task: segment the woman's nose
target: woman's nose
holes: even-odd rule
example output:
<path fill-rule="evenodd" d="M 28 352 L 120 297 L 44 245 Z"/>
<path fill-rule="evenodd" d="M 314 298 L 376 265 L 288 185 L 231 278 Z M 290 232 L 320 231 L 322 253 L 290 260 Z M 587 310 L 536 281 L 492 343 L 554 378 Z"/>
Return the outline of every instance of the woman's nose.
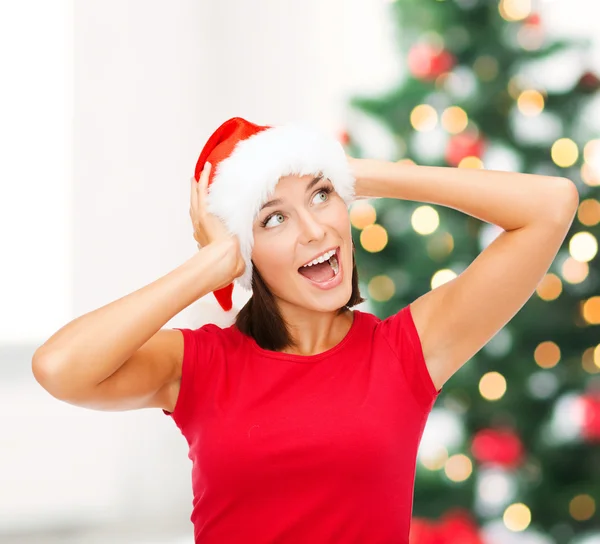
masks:
<path fill-rule="evenodd" d="M 300 235 L 302 243 L 307 243 L 311 241 L 322 239 L 325 235 L 325 230 L 321 223 L 307 210 L 303 210 L 299 212 Z"/>

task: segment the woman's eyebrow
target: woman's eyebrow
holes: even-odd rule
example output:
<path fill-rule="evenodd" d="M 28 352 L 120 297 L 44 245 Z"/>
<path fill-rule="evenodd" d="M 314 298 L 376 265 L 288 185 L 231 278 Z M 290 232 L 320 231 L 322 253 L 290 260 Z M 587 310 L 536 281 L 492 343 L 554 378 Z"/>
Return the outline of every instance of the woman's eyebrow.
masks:
<path fill-rule="evenodd" d="M 275 199 L 267 202 L 261 207 L 260 211 L 267 207 L 274 206 L 282 203 L 282 199 Z M 306 188 L 306 192 L 307 192 L 324 177 L 323 174 L 321 174 L 313 179 L 307 186 Z"/>

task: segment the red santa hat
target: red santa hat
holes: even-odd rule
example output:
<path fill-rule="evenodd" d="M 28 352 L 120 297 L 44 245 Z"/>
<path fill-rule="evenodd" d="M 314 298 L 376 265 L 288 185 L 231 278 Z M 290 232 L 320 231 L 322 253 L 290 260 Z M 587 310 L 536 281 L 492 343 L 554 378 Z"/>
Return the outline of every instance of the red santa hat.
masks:
<path fill-rule="evenodd" d="M 243 288 L 251 291 L 252 271 L 253 223 L 262 206 L 270 197 L 281 177 L 289 175 L 305 176 L 322 174 L 331 181 L 336 191 L 349 207 L 354 198 L 355 180 L 346 155 L 340 142 L 309 122 L 296 122 L 278 126 L 260 126 L 239 117 L 235 117 L 226 121 L 211 135 L 201 152 L 196 165 L 194 177 L 198 182 L 206 161 L 212 165 L 211 172 L 208 182 L 209 188 L 206 202 L 208 211 L 223 220 L 230 233 L 238 237 L 242 255 L 246 264 L 244 274 L 235 280 Z M 213 292 L 222 309 L 228 312 L 232 307 L 233 282 L 227 286 Z"/>

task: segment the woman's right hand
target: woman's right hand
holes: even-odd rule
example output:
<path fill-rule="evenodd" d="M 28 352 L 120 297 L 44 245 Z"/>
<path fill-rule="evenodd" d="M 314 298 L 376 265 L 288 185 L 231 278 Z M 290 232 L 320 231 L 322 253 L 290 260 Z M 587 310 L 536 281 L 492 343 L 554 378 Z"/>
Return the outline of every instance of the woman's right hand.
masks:
<path fill-rule="evenodd" d="M 224 264 L 228 274 L 232 274 L 231 281 L 244 273 L 245 265 L 240 249 L 239 240 L 237 236 L 230 234 L 222 220 L 213 214 L 208 212 L 206 204 L 206 198 L 208 191 L 208 181 L 212 165 L 207 162 L 201 173 L 199 181 L 196 183 L 195 176 L 191 176 L 190 215 L 194 231 L 193 235 L 200 249 L 214 243 L 224 244 L 228 249 Z"/>

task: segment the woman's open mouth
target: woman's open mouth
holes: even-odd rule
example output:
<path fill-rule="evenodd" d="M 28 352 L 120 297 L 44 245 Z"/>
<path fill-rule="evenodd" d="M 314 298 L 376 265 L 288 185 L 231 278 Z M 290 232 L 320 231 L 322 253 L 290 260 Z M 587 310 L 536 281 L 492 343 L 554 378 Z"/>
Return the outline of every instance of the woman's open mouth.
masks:
<path fill-rule="evenodd" d="M 331 253 L 328 259 L 318 263 L 305 265 L 297 271 L 313 285 L 322 289 L 330 289 L 340 284 L 343 277 L 343 273 L 340 256 L 340 247 L 338 246 L 333 253 L 329 252 L 326 256 Z"/>

